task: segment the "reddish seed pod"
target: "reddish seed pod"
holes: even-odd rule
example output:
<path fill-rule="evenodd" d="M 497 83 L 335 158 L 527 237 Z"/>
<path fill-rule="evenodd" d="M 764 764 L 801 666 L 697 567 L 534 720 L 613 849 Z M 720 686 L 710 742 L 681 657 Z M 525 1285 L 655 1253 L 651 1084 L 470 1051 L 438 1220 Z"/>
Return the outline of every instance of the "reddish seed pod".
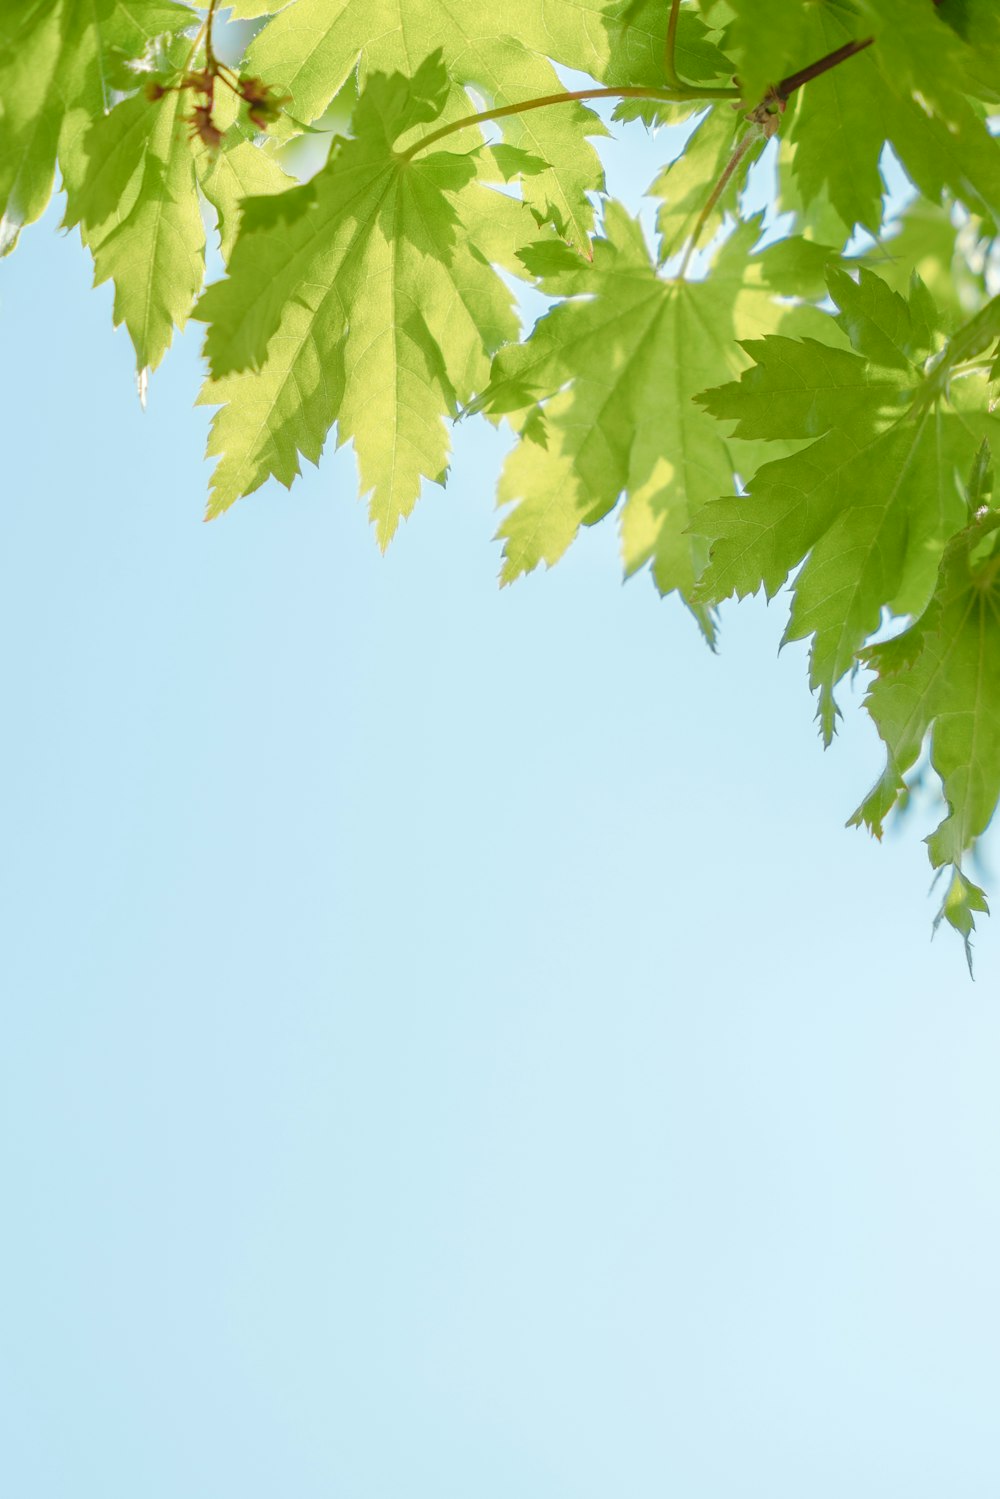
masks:
<path fill-rule="evenodd" d="M 190 134 L 192 139 L 198 137 L 206 147 L 214 151 L 222 144 L 223 134 L 215 124 L 212 118 L 210 105 L 197 105 L 187 118 L 191 127 Z"/>
<path fill-rule="evenodd" d="M 276 94 L 268 84 L 258 77 L 241 77 L 239 92 L 241 97 L 248 105 L 248 118 L 259 130 L 264 130 L 278 119 L 285 104 L 289 102 L 289 96 Z"/>

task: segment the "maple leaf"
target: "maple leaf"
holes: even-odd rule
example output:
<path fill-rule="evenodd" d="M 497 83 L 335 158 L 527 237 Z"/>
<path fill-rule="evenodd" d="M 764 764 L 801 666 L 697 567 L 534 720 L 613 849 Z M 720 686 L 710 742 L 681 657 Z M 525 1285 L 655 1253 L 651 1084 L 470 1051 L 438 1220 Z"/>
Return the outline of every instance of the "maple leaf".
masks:
<path fill-rule="evenodd" d="M 914 95 L 940 119 L 959 126 L 967 115 L 962 101 L 966 94 L 996 102 L 1000 95 L 1000 17 L 992 0 L 938 0 L 935 11 L 916 11 L 910 0 L 855 0 L 863 21 L 869 24 L 878 48 L 882 68 L 895 79 L 898 93 Z"/>
<path fill-rule="evenodd" d="M 196 171 L 200 190 L 216 212 L 220 248 L 224 259 L 228 261 L 237 236 L 242 203 L 246 198 L 272 196 L 290 190 L 298 184 L 286 173 L 266 143 L 258 144 L 234 120 L 227 128 L 221 147 L 215 153 L 204 150 L 196 153 Z M 222 124 L 226 123 L 225 111 L 217 111 Z"/>
<path fill-rule="evenodd" d="M 965 39 L 936 14 L 910 0 L 867 0 L 858 4 L 827 0 L 804 10 L 813 37 L 808 52 L 816 59 L 850 42 L 875 36 L 875 45 L 812 81 L 802 90 L 790 131 L 797 146 L 793 169 L 806 204 L 826 194 L 849 230 L 858 222 L 877 234 L 882 216 L 881 155 L 890 144 L 912 180 L 926 197 L 938 202 L 945 192 L 988 218 L 1000 213 L 1000 144 L 988 129 L 983 109 L 967 96 L 979 93 L 977 73 L 982 44 L 990 39 L 977 14 Z"/>
<path fill-rule="evenodd" d="M 401 517 L 411 511 L 424 477 L 443 483 L 449 455 L 445 420 L 488 379 L 490 354 L 518 331 L 510 292 L 470 240 L 461 214 L 468 195 L 474 223 L 477 194 L 489 195 L 494 224 L 532 221 L 524 206 L 476 184 L 476 155 L 434 152 L 407 160 L 393 145 L 416 125 L 437 119 L 450 85 L 439 54 L 423 62 L 413 79 L 372 73 L 355 111 L 352 139 L 338 143 L 327 165 L 306 185 L 275 197 L 246 199 L 228 279 L 208 288 L 194 315 L 210 324 L 205 347 L 213 374 L 200 399 L 224 407 L 214 419 L 209 451 L 221 455 L 208 514 L 213 516 L 273 475 L 287 485 L 299 471 L 299 453 L 316 462 L 334 421 L 338 444 L 351 438 L 380 542 L 387 545 Z"/>
<path fill-rule="evenodd" d="M 745 495 L 708 504 L 693 523 L 712 543 L 711 559 L 699 589 L 706 603 L 764 588 L 771 598 L 799 564 L 785 641 L 812 636 L 810 671 L 825 742 L 832 738 L 837 711 L 832 689 L 853 666 L 860 648 L 879 626 L 883 611 L 919 616 L 927 606 L 947 541 L 963 523 L 964 503 L 955 474 L 966 469 L 980 439 L 1000 425 L 987 411 L 984 378 L 978 373 L 951 385 L 924 367 L 934 342 L 935 311 L 922 284 L 915 281 L 909 300 L 890 290 L 875 274 L 862 268 L 858 281 L 834 267 L 828 274 L 831 295 L 841 311 L 837 320 L 851 347 L 775 336 L 743 345 L 756 363 L 738 382 L 699 394 L 697 400 L 718 417 L 736 419 L 736 436 L 752 439 L 808 439 L 802 450 L 761 467 L 750 481 Z"/>
<path fill-rule="evenodd" d="M 220 132 L 220 145 L 212 150 L 192 140 L 189 95 L 169 89 L 153 102 L 144 91 L 129 97 L 93 122 L 81 143 L 86 166 L 67 190 L 66 227 L 77 225 L 95 260 L 95 285 L 113 279 L 115 287 L 114 322 L 125 322 L 135 347 L 138 370 L 155 370 L 171 341 L 173 330 L 184 326 L 204 282 L 205 236 L 199 187 L 217 212 L 221 248 L 226 255 L 234 242 L 241 198 L 278 193 L 295 185 L 266 149 L 258 148 L 238 121 L 238 105 L 232 94 L 224 93 L 212 110 Z M 179 43 L 163 62 L 177 74 L 191 49 Z"/>
<path fill-rule="evenodd" d="M 865 652 L 862 660 L 877 676 L 864 702 L 888 751 L 883 777 L 851 818 L 851 825 L 865 824 L 880 838 L 886 816 L 906 797 L 906 778 L 929 737 L 931 763 L 941 778 L 948 813 L 927 841 L 932 866 L 953 871 L 939 915 L 962 934 L 971 966 L 969 942 L 977 913 L 989 910 L 984 893 L 965 873 L 963 860 L 990 823 L 1000 797 L 1000 514 L 989 505 L 992 477 L 988 445 L 984 444 L 974 462 L 968 500 L 969 522 L 950 543 L 942 560 L 933 596 L 923 615 L 902 634 Z"/>
<path fill-rule="evenodd" d="M 298 184 L 281 166 L 275 139 L 259 139 L 251 124 L 242 124 L 240 118 L 240 99 L 227 90 L 217 92 L 213 115 L 222 133 L 222 143 L 215 151 L 195 150 L 195 170 L 199 188 L 216 212 L 216 226 L 222 258 L 228 261 L 240 224 L 240 209 L 244 198 L 270 198 L 278 193 L 287 192 Z"/>
<path fill-rule="evenodd" d="M 831 251 L 790 241 L 747 259 L 761 227 L 758 220 L 744 225 L 727 241 L 707 282 L 659 277 L 639 225 L 614 201 L 605 210 L 604 237 L 595 242 L 592 266 L 550 243 L 532 247 L 522 256 L 547 293 L 567 298 L 540 319 L 527 342 L 502 350 L 495 359 L 490 384 L 470 409 L 517 416 L 522 439 L 505 464 L 498 499 L 514 506 L 501 525 L 504 582 L 562 556 L 582 525 L 595 523 L 626 496 L 621 523 L 626 574 L 649 563 L 660 592 L 678 591 L 710 640 L 714 638 L 713 613 L 694 597 L 695 582 L 708 556 L 704 541 L 687 533 L 691 512 L 732 484 L 737 455 L 691 399 L 713 372 L 740 370 L 744 360 L 734 335 L 774 328 L 787 316 L 798 326 L 822 326 L 822 315 L 780 306 L 775 296 L 789 284 L 793 267 L 798 289 L 823 290 L 821 269 Z"/>
<path fill-rule="evenodd" d="M 120 70 L 123 60 L 141 58 L 155 36 L 182 31 L 196 18 L 189 6 L 168 0 L 91 0 L 86 6 L 75 0 L 5 0 L 0 26 L 0 253 L 12 249 L 22 226 L 39 218 L 51 196 L 57 159 L 67 184 L 77 183 L 86 166 L 80 140 L 91 122 L 110 105 L 107 80 Z"/>
<path fill-rule="evenodd" d="M 657 0 L 609 5 L 598 0 L 547 0 L 546 4 L 488 0 L 345 0 L 333 7 L 328 0 L 296 0 L 268 23 L 250 46 L 246 65 L 291 95 L 291 114 L 308 122 L 319 117 L 357 65 L 362 83 L 371 70 L 412 72 L 414 62 L 440 49 L 450 77 L 497 107 L 563 92 L 553 61 L 585 72 L 607 84 L 663 84 L 666 7 Z M 547 165 L 522 183 L 525 200 L 579 244 L 586 244 L 594 212 L 586 194 L 604 187 L 600 160 L 587 138 L 607 133 L 598 117 L 580 103 L 508 117 L 500 123 L 506 141 Z M 705 28 L 695 15 L 685 15 L 677 55 L 693 79 L 712 78 L 725 61 L 708 41 Z M 464 97 L 450 106 L 453 117 L 467 113 L 471 105 Z"/>
<path fill-rule="evenodd" d="M 559 558 L 581 528 L 617 511 L 626 575 L 648 566 L 661 592 L 677 591 L 711 641 L 721 599 L 793 580 L 786 640 L 807 638 L 824 739 L 835 731 L 837 683 L 861 663 L 876 672 L 868 704 L 887 745 L 887 772 L 859 814 L 874 827 L 900 797 L 925 742 L 943 779 L 950 812 L 930 841 L 934 866 L 953 870 L 942 913 L 968 939 L 985 898 L 965 867 L 996 803 L 998 530 L 983 456 L 962 488 L 980 440 L 998 437 L 1000 298 L 990 301 L 1000 205 L 1000 145 L 988 115 L 1000 102 L 1000 7 L 983 0 L 462 0 L 233 0 L 231 15 L 267 18 L 237 72 L 219 58 L 216 8 L 157 0 L 7 0 L 0 18 L 0 251 L 45 207 L 58 166 L 66 193 L 65 225 L 77 225 L 134 343 L 141 374 L 156 365 L 203 287 L 207 204 L 231 272 L 197 304 L 211 373 L 200 400 L 216 406 L 209 448 L 218 457 L 209 516 L 274 476 L 287 485 L 328 438 L 351 443 L 383 546 L 428 480 L 446 480 L 449 420 L 465 412 L 509 419 L 517 436 L 500 478 L 502 581 Z M 591 140 L 605 128 L 579 95 L 616 97 L 615 118 L 657 125 L 703 111 L 681 150 L 656 176 L 658 255 L 622 207 L 608 202 L 594 246 L 589 245 L 604 176 Z M 779 208 L 792 211 L 803 236 L 760 247 L 760 220 L 715 237 L 740 212 L 748 168 L 772 136 Z M 886 150 L 896 155 L 923 198 L 847 272 L 834 250 L 859 223 L 880 237 Z M 293 184 L 279 164 L 282 142 L 344 128 L 353 98 L 352 132 L 305 187 Z M 522 345 L 506 272 L 523 278 L 554 303 Z M 707 275 L 689 282 L 684 269 L 697 243 Z M 872 649 L 874 633 L 891 620 L 901 636 Z M 563 69 L 594 85 L 568 92 Z"/>
<path fill-rule="evenodd" d="M 763 98 L 767 89 L 804 62 L 813 61 L 809 48 L 813 41 L 813 27 L 810 7 L 801 0 L 769 0 L 763 5 L 757 0 L 728 0 L 728 8 L 732 15 L 725 37 L 725 47 L 732 57 L 747 103 L 756 104 Z"/>
<path fill-rule="evenodd" d="M 967 318 L 970 310 L 984 301 L 986 294 L 986 257 L 979 222 L 964 217 L 961 225 L 956 225 L 954 204 L 930 204 L 926 199 L 915 197 L 900 216 L 887 226 L 881 238 L 859 261 L 882 277 L 893 290 L 906 294 L 913 272 L 920 276 L 940 313 L 944 332 L 953 331 Z"/>
<path fill-rule="evenodd" d="M 175 326 L 183 326 L 203 281 L 205 233 L 196 188 L 195 165 L 182 112 L 183 97 L 173 92 L 153 106 L 142 94 L 125 101 L 91 128 L 88 149 L 103 168 L 85 188 L 69 194 L 66 224 L 80 223 L 81 235 L 95 258 L 95 285 L 111 279 L 115 282 L 114 322 L 126 324 L 136 352 L 138 370 L 155 369 L 169 346 Z"/>

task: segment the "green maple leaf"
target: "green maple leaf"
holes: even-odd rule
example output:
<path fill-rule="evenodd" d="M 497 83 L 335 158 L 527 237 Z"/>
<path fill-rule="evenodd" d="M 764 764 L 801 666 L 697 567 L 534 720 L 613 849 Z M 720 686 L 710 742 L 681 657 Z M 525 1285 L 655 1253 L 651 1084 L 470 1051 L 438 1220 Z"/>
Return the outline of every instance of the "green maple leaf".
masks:
<path fill-rule="evenodd" d="M 971 91 L 980 98 L 994 104 L 1000 100 L 1000 12 L 993 0 L 941 0 L 937 13 L 969 47 L 972 55 L 966 55 L 965 64 Z"/>
<path fill-rule="evenodd" d="M 941 314 L 943 330 L 951 332 L 967 318 L 969 309 L 981 303 L 986 295 L 985 259 L 977 221 L 969 220 L 956 227 L 951 205 L 937 205 L 918 197 L 908 204 L 900 218 L 889 225 L 886 233 L 861 260 L 893 289 L 906 294 L 914 271 L 925 284 Z"/>
<path fill-rule="evenodd" d="M 250 47 L 246 65 L 292 97 L 291 115 L 309 122 L 319 117 L 357 65 L 363 82 L 370 70 L 412 72 L 414 62 L 440 49 L 451 78 L 497 107 L 563 92 L 553 61 L 584 71 L 608 85 L 662 85 L 666 8 L 656 0 L 609 5 L 598 0 L 550 0 L 543 5 L 483 0 L 361 0 L 298 0 L 270 20 Z M 585 243 L 594 217 L 587 193 L 603 187 L 601 164 L 587 137 L 606 133 L 594 112 L 577 104 L 511 116 L 500 123 L 506 141 L 547 166 L 523 181 L 524 199 L 581 245 Z M 678 56 L 691 78 L 712 77 L 723 60 L 708 41 L 700 20 L 685 15 Z M 463 95 L 450 106 L 454 117 L 470 112 L 469 100 Z"/>
<path fill-rule="evenodd" d="M 862 9 L 844 0 L 829 0 L 808 10 L 813 33 L 809 53 L 812 61 L 849 42 L 875 34 L 875 45 L 812 81 L 801 91 L 790 130 L 797 147 L 793 168 L 805 203 L 827 196 L 849 229 L 859 222 L 876 234 L 881 221 L 883 184 L 878 164 L 887 143 L 891 145 L 914 183 L 931 201 L 939 201 L 945 192 L 988 218 L 1000 213 L 1000 144 L 988 130 L 983 109 L 975 103 L 978 47 L 965 41 L 940 18 L 907 0 L 871 0 Z"/>
<path fill-rule="evenodd" d="M 184 30 L 196 18 L 190 7 L 167 0 L 22 0 L 5 0 L 0 28 L 0 251 L 11 249 L 22 226 L 39 218 L 51 196 L 57 159 L 67 184 L 75 184 L 86 168 L 80 142 L 89 124 L 111 104 L 107 80 L 118 71 L 123 59 L 140 58 L 157 35 Z"/>
<path fill-rule="evenodd" d="M 984 892 L 969 879 L 962 866 L 966 855 L 988 826 L 1000 797 L 1000 514 L 989 505 L 992 477 L 988 448 L 984 443 L 975 460 L 969 490 L 969 523 L 950 543 L 944 555 L 932 599 L 923 615 L 901 635 L 864 653 L 864 664 L 877 674 L 865 703 L 886 746 L 887 762 L 883 776 L 850 821 L 854 825 L 865 824 L 880 838 L 887 814 L 906 797 L 906 775 L 915 764 L 929 736 L 931 762 L 941 779 L 948 813 L 927 841 L 932 865 L 939 870 L 951 866 L 952 875 L 940 913 L 965 938 L 967 955 L 976 912 L 988 911 Z"/>
<path fill-rule="evenodd" d="M 931 105 L 938 118 L 960 124 L 965 114 L 962 96 L 984 97 L 996 102 L 1000 85 L 1000 16 L 991 0 L 950 0 L 931 11 L 914 7 L 910 0 L 857 0 L 858 10 L 875 37 L 884 71 L 894 78 L 898 93 L 912 93 Z"/>
<path fill-rule="evenodd" d="M 91 126 L 85 148 L 98 169 L 83 177 L 80 188 L 69 192 L 66 225 L 80 224 L 81 237 L 94 256 L 96 285 L 110 279 L 115 283 L 114 324 L 125 323 L 134 346 L 139 370 L 155 369 L 170 343 L 174 327 L 184 324 L 203 281 L 205 234 L 196 187 L 194 158 L 183 117 L 184 95 L 175 92 L 153 105 L 142 94 L 126 100 Z"/>
<path fill-rule="evenodd" d="M 437 119 L 450 85 L 439 55 L 423 63 L 414 78 L 371 74 L 354 116 L 354 138 L 337 144 L 328 164 L 308 185 L 274 197 L 246 200 L 227 280 L 208 288 L 195 313 L 210 325 L 205 347 L 213 374 L 200 399 L 223 407 L 214 419 L 209 451 L 220 455 L 209 512 L 213 516 L 273 475 L 287 486 L 299 471 L 299 454 L 317 461 L 332 423 L 337 422 L 337 444 L 351 438 L 379 540 L 384 546 L 415 502 L 423 477 L 443 483 L 449 458 L 445 419 L 487 381 L 491 353 L 518 332 L 509 291 L 470 238 L 467 223 L 490 217 L 495 227 L 532 219 L 523 205 L 476 184 L 477 154 L 431 153 L 406 160 L 393 145 L 416 126 Z"/>
<path fill-rule="evenodd" d="M 711 560 L 700 589 L 706 603 L 764 588 L 771 598 L 798 565 L 786 641 L 812 636 L 810 672 L 825 740 L 832 738 L 837 711 L 833 691 L 888 609 L 898 615 L 921 615 L 931 596 L 944 547 L 963 521 L 964 501 L 957 480 L 982 437 L 1000 424 L 988 412 L 984 377 L 980 373 L 950 383 L 933 367 L 926 369 L 938 318 L 919 281 L 907 301 L 863 268 L 858 283 L 836 268 L 829 273 L 830 293 L 840 309 L 838 321 L 852 347 L 775 337 L 745 346 L 756 363 L 740 380 L 697 397 L 717 417 L 736 419 L 736 435 L 748 439 L 808 439 L 807 447 L 757 470 L 744 496 L 708 503 L 694 524 L 712 543 Z"/>
<path fill-rule="evenodd" d="M 801 0 L 768 0 L 764 5 L 758 0 L 728 0 L 733 17 L 726 31 L 726 47 L 732 56 L 747 102 L 754 105 L 762 99 L 768 86 L 773 85 L 802 65 L 814 60 L 809 51 L 813 38 L 812 8 Z"/>
<path fill-rule="evenodd" d="M 236 235 L 239 204 L 243 197 L 273 194 L 295 186 L 267 149 L 256 146 L 238 119 L 238 105 L 231 93 L 221 90 L 212 119 L 224 133 L 219 149 L 211 150 L 192 139 L 187 117 L 191 95 L 174 90 L 152 103 L 143 92 L 126 99 L 93 122 L 82 141 L 87 167 L 67 192 L 66 226 L 77 225 L 95 260 L 95 285 L 112 278 L 115 285 L 114 321 L 126 324 L 135 348 L 139 371 L 155 369 L 170 343 L 174 328 L 183 328 L 203 284 L 205 239 L 199 188 L 216 210 L 222 253 L 228 254 Z M 190 49 L 178 43 L 172 59 L 174 73 L 179 72 Z"/>
<path fill-rule="evenodd" d="M 665 280 L 657 274 L 639 225 L 617 203 L 610 203 L 591 266 L 550 244 L 535 247 L 523 256 L 548 293 L 568 298 L 541 319 L 526 343 L 502 350 L 495 360 L 490 384 L 471 409 L 515 416 L 523 436 L 504 467 L 499 502 L 514 505 L 499 529 L 504 542 L 503 582 L 562 556 L 582 525 L 595 523 L 626 496 L 621 521 L 626 573 L 650 563 L 660 591 L 678 590 L 711 640 L 714 630 L 711 610 L 695 599 L 695 583 L 708 555 L 703 541 L 687 532 L 691 513 L 730 484 L 740 455 L 691 399 L 713 371 L 737 371 L 744 360 L 734 336 L 774 328 L 788 315 L 803 325 L 811 314 L 780 307 L 775 295 L 795 280 L 800 289 L 823 289 L 820 271 L 830 251 L 790 241 L 748 259 L 760 222 L 744 224 L 726 243 L 708 281 Z"/>

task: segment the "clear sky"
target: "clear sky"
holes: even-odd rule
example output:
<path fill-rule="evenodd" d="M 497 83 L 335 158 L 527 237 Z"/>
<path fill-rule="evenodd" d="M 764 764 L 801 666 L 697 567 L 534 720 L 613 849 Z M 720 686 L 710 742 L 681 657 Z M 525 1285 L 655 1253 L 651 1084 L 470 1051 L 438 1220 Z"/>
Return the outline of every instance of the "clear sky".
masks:
<path fill-rule="evenodd" d="M 0 600 L 5 638 L 2 922 L 0 1482 L 15 1499 L 719 1499 L 994 1499 L 1000 1489 L 1000 1088 L 1000 937 L 985 921 L 972 985 L 956 937 L 931 938 L 924 810 L 882 847 L 842 824 L 881 768 L 877 742 L 848 692 L 843 737 L 825 756 L 815 735 L 801 648 L 776 654 L 782 606 L 727 608 L 719 658 L 644 577 L 621 586 L 611 525 L 591 531 L 556 569 L 499 592 L 491 486 L 504 440 L 482 424 L 460 427 L 451 488 L 431 491 L 384 559 L 369 534 L 349 453 L 331 454 L 288 495 L 273 487 L 203 526 L 205 410 L 196 408 L 199 330 L 181 340 L 138 409 L 128 347 L 77 243 L 56 235 L 51 215 L 0 268 L 5 514 Z M 638 129 L 608 154 L 630 202 L 653 173 L 655 153 Z"/>

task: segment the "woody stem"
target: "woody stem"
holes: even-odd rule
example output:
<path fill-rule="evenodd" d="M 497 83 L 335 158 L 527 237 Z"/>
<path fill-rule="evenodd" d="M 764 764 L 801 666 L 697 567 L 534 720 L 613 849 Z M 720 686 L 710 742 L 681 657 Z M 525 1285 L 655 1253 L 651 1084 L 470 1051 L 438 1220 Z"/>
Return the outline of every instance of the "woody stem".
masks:
<path fill-rule="evenodd" d="M 775 92 L 780 99 L 785 100 L 794 92 L 805 84 L 863 51 L 874 43 L 874 36 L 862 40 L 849 42 L 810 65 L 783 79 L 776 85 Z"/>

